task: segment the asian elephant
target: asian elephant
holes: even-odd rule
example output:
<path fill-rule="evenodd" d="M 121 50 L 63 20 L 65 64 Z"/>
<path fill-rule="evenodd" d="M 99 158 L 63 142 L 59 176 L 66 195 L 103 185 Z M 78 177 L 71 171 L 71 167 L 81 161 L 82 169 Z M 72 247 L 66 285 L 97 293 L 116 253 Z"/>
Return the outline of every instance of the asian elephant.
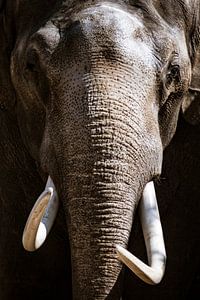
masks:
<path fill-rule="evenodd" d="M 53 232 L 61 232 L 61 242 L 56 233 L 49 248 L 37 250 L 36 256 L 48 278 L 48 270 L 43 266 L 47 256 L 52 253 L 55 260 L 51 261 L 50 270 L 56 264 L 58 274 L 68 274 L 61 263 L 64 259 L 64 252 L 71 257 L 72 291 L 74 299 L 121 299 L 123 286 L 123 278 L 122 261 L 143 280 L 150 284 L 159 283 L 164 275 L 166 257 L 153 183 L 161 174 L 164 149 L 170 142 L 175 132 L 179 113 L 184 104 L 191 81 L 192 73 L 199 44 L 200 22 L 199 15 L 200 5 L 198 0 L 173 0 L 169 1 L 143 0 L 96 1 L 71 0 L 65 1 L 57 0 L 31 1 L 25 0 L 11 1 L 0 1 L 0 35 L 2 43 L 0 50 L 0 105 L 3 125 L 6 129 L 1 129 L 4 142 L 1 146 L 2 151 L 1 202 L 9 201 L 9 209 L 15 209 L 11 197 L 18 199 L 17 206 L 21 208 L 21 216 L 17 214 L 17 238 L 24 224 L 24 219 L 28 217 L 27 209 L 43 184 L 47 181 L 46 187 L 34 207 L 24 230 L 23 243 L 26 249 L 32 251 L 38 248 L 43 244 L 56 216 L 59 202 L 61 210 Z M 135 213 L 140 199 L 140 214 L 150 267 L 124 249 L 128 246 Z M 22 198 L 9 191 L 14 183 L 12 179 L 9 188 L 3 169 L 10 174 L 13 167 L 18 189 Z M 1 256 L 5 255 L 6 248 L 2 247 Z M 70 254 L 66 251 L 69 238 Z M 59 254 L 59 245 L 54 245 L 59 239 L 61 249 Z M 6 133 L 10 137 L 6 144 Z M 26 254 L 19 254 L 25 260 Z M 52 282 L 57 276 L 52 275 Z M 11 216 L 8 223 L 13 222 Z M 5 224 L 7 219 L 2 217 Z"/>

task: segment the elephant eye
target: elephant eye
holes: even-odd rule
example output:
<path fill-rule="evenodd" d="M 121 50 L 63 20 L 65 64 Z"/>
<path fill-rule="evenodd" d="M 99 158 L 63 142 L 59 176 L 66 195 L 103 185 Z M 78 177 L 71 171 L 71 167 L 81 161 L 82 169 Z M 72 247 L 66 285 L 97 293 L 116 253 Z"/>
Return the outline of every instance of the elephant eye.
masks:
<path fill-rule="evenodd" d="M 35 50 L 30 50 L 32 51 L 29 51 L 28 50 L 26 63 L 25 70 L 32 73 L 37 72 L 38 72 L 39 68 L 39 59 L 37 54 Z"/>
<path fill-rule="evenodd" d="M 166 76 L 166 87 L 169 88 L 169 87 L 173 82 L 176 83 L 180 82 L 180 66 L 176 64 L 174 65 L 170 65 Z"/>
<path fill-rule="evenodd" d="M 27 62 L 26 69 L 32 72 L 34 72 L 36 68 L 35 69 L 35 64 L 30 62 Z"/>
<path fill-rule="evenodd" d="M 39 86 L 38 85 L 40 81 L 40 62 L 38 54 L 36 50 L 35 49 L 31 49 L 27 51 L 26 59 L 24 69 L 24 76 L 27 82 L 32 85 L 33 84 L 37 86 Z"/>

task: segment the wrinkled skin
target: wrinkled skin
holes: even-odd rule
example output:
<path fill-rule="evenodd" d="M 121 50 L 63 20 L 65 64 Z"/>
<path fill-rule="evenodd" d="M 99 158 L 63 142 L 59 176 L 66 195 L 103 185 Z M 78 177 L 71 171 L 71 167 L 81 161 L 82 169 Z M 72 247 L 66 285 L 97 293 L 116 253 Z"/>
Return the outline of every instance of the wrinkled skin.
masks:
<path fill-rule="evenodd" d="M 181 104 L 189 87 L 199 32 L 199 1 L 109 1 L 42 1 L 20 1 L 5 1 L 2 11 L 4 15 L 4 26 L 1 33 L 4 43 L 1 52 L 1 106 L 7 115 L 14 114 L 15 125 L 28 160 L 33 163 L 32 170 L 37 192 L 49 173 L 55 184 L 64 210 L 71 251 L 73 299 L 119 299 L 122 292 L 122 265 L 116 258 L 115 243 L 127 247 L 131 231 L 134 213 L 145 185 L 151 180 L 161 174 L 163 149 L 168 145 L 174 134 Z M 43 259 L 48 251 L 44 249 L 44 253 L 37 254 L 37 260 Z M 58 262 L 58 271 L 65 275 L 65 271 Z M 30 201 L 24 197 L 23 208 Z M 27 190 L 31 190 L 32 181 L 29 180 Z M 56 254 L 60 251 L 50 246 Z M 26 166 L 26 160 L 22 160 L 21 164 Z M 65 246 L 61 240 L 61 250 Z M 25 182 L 21 187 L 24 192 Z M 62 261 L 60 255 L 57 262 Z M 41 267 L 46 266 L 44 261 Z"/>

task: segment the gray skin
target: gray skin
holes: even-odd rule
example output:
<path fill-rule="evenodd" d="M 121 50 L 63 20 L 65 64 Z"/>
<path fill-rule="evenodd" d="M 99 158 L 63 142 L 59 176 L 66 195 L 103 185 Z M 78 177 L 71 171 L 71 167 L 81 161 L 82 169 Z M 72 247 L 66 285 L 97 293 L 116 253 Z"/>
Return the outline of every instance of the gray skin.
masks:
<path fill-rule="evenodd" d="M 1 106 L 8 114 L 13 113 L 16 127 L 28 153 L 37 164 L 39 178 L 46 179 L 49 173 L 54 182 L 61 202 L 64 208 L 71 253 L 73 299 L 119 299 L 122 292 L 122 264 L 117 260 L 115 243 L 127 247 L 131 231 L 135 211 L 145 185 L 151 180 L 161 174 L 163 151 L 174 135 L 181 104 L 189 86 L 195 54 L 198 45 L 199 23 L 199 1 L 65 1 L 2 1 L 1 24 L 1 39 L 4 45 L 0 50 L 0 72 L 1 83 L 0 96 Z"/>

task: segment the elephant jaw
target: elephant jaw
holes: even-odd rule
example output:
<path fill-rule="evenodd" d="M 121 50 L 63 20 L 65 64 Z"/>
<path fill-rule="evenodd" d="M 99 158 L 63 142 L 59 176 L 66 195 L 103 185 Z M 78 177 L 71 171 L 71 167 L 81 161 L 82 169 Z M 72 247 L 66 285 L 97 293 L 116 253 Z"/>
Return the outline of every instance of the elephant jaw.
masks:
<path fill-rule="evenodd" d="M 160 219 L 155 191 L 153 182 L 149 182 L 145 187 L 143 193 L 140 203 L 139 211 L 142 228 L 146 246 L 149 266 L 144 263 L 121 246 L 116 244 L 116 249 L 119 261 L 120 260 L 141 279 L 148 284 L 157 284 L 161 281 L 165 271 L 166 255 L 162 229 Z M 36 251 L 44 242 L 53 225 L 58 209 L 59 203 L 57 193 L 53 182 L 49 176 L 44 192 L 39 197 L 32 210 L 27 221 L 23 234 L 23 239 L 22 239 L 24 248 L 28 251 Z"/>

